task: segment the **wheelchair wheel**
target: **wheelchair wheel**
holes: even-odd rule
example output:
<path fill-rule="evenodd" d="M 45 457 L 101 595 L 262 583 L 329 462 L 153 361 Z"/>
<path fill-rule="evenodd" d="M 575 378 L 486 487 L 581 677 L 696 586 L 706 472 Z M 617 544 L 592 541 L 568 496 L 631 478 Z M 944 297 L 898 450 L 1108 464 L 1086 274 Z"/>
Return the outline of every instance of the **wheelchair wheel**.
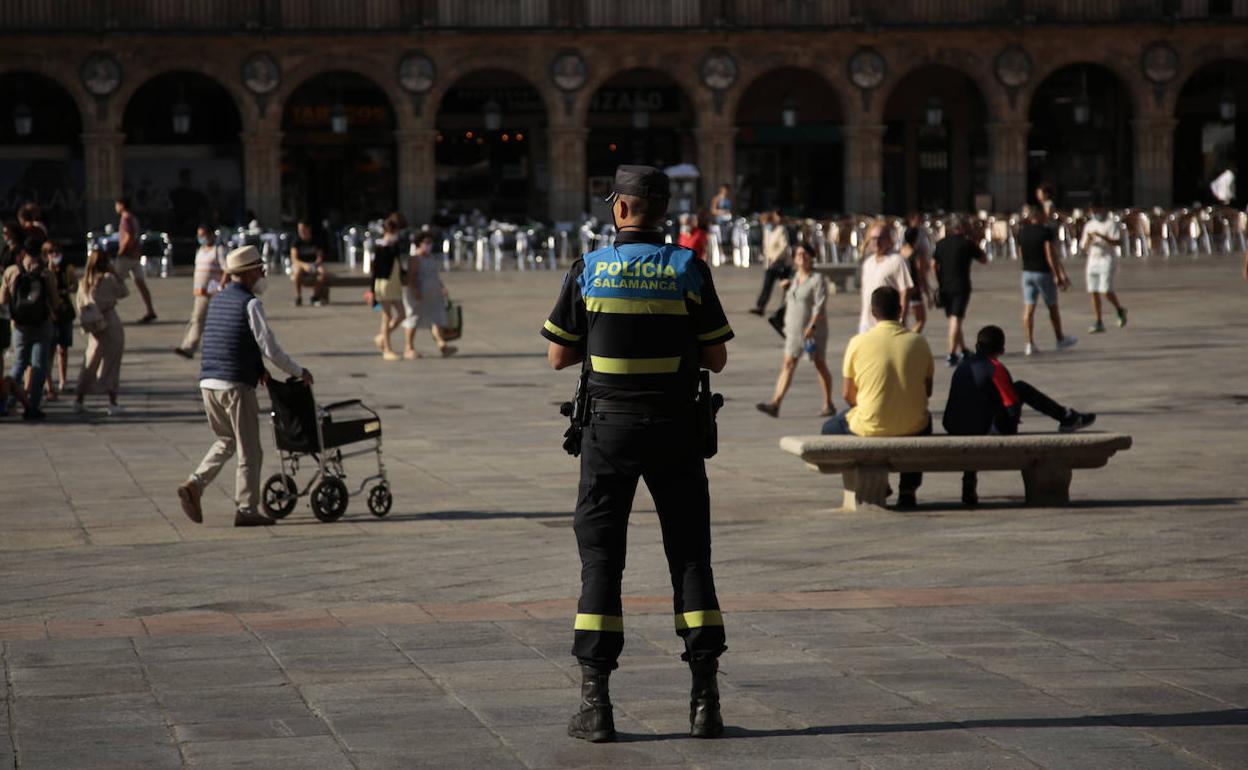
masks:
<path fill-rule="evenodd" d="M 292 512 L 297 502 L 298 493 L 296 484 L 293 478 L 284 474 L 274 474 L 267 479 L 262 489 L 262 506 L 267 515 L 275 519 L 282 519 Z"/>
<path fill-rule="evenodd" d="M 389 513 L 392 503 L 392 496 L 387 484 L 381 483 L 376 485 L 370 490 L 368 498 L 368 507 L 370 512 L 376 517 L 380 518 L 385 516 Z"/>
<path fill-rule="evenodd" d="M 346 511 L 349 495 L 346 485 L 342 480 L 336 477 L 327 477 L 315 486 L 311 495 L 311 504 L 313 512 L 320 521 L 328 523 L 338 520 Z"/>

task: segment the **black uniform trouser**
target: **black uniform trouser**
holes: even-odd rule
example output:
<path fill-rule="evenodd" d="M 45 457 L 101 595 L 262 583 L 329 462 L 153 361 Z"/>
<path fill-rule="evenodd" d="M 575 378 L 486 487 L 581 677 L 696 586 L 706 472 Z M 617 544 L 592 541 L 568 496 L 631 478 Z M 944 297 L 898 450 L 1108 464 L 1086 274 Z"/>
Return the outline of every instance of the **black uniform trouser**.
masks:
<path fill-rule="evenodd" d="M 1046 394 L 1025 381 L 1020 380 L 1013 382 L 1013 387 L 1022 404 L 1026 405 L 1059 422 L 1067 416 L 1067 408 L 1057 402 Z M 964 472 L 963 479 L 964 486 L 974 487 L 977 482 L 977 473 L 972 471 Z M 1016 432 L 1018 427 L 1021 406 L 1011 410 L 1009 417 L 1013 421 L 1012 432 Z"/>
<path fill-rule="evenodd" d="M 778 281 L 792 277 L 793 269 L 784 259 L 778 259 L 765 269 L 763 277 L 763 284 L 756 303 L 758 309 L 765 309 L 770 299 L 774 284 Z"/>
<path fill-rule="evenodd" d="M 644 480 L 656 504 L 672 584 L 676 632 L 685 642 L 684 660 L 718 657 L 726 648 L 723 623 L 713 583 L 709 521 L 709 489 L 693 416 L 680 417 L 594 411 L 582 437 L 581 474 L 574 525 L 582 566 L 582 588 L 575 625 L 573 653 L 581 663 L 607 670 L 614 670 L 624 642 L 621 585 L 625 564 L 627 525 L 639 477 Z"/>

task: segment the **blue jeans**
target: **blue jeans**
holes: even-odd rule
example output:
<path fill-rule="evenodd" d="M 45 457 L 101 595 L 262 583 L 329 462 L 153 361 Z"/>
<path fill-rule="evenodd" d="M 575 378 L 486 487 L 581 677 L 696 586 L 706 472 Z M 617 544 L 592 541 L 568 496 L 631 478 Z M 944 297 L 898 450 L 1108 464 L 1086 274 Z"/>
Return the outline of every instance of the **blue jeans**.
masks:
<path fill-rule="evenodd" d="M 21 385 L 27 368 L 31 368 L 31 380 L 28 395 L 32 409 L 37 409 L 41 403 L 45 381 L 50 364 L 54 339 L 51 321 L 35 326 L 26 326 L 14 325 L 13 339 L 15 352 L 15 358 L 10 375 L 17 384 Z"/>
<path fill-rule="evenodd" d="M 826 421 L 821 428 L 821 435 L 855 435 L 849 427 L 847 409 Z M 922 484 L 922 472 L 916 473 L 900 473 L 899 485 L 901 493 L 913 494 Z M 932 429 L 930 420 L 925 428 L 914 435 L 932 435 Z"/>
<path fill-rule="evenodd" d="M 1046 306 L 1052 307 L 1058 304 L 1058 291 L 1053 274 L 1049 272 L 1031 271 L 1023 271 L 1021 283 L 1025 305 L 1035 305 L 1040 297 L 1043 297 Z"/>

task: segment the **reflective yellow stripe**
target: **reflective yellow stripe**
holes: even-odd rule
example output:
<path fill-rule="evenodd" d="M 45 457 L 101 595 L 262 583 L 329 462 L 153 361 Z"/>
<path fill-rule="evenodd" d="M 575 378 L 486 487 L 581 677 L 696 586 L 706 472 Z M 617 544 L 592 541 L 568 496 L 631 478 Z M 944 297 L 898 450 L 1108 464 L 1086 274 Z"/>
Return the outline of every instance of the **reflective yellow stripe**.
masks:
<path fill-rule="evenodd" d="M 592 312 L 620 314 L 646 314 L 687 315 L 688 312 L 683 299 L 635 299 L 600 297 L 587 297 L 585 301 L 587 311 Z"/>
<path fill-rule="evenodd" d="M 730 325 L 727 324 L 711 332 L 698 335 L 698 340 L 703 341 L 707 341 L 726 335 L 732 331 Z"/>
<path fill-rule="evenodd" d="M 621 375 L 650 374 L 668 374 L 678 372 L 681 361 L 681 357 L 653 358 L 613 358 L 598 356 L 591 356 L 591 364 L 593 371 L 599 373 Z"/>
<path fill-rule="evenodd" d="M 576 342 L 582 339 L 582 335 L 578 335 L 567 332 L 558 327 L 549 320 L 546 320 L 544 324 L 544 328 L 555 335 L 572 342 Z"/>
<path fill-rule="evenodd" d="M 710 626 L 723 626 L 721 610 L 702 610 L 675 614 L 675 626 L 677 631 Z"/>
<path fill-rule="evenodd" d="M 611 616 L 596 614 L 589 614 L 577 613 L 575 620 L 575 631 L 595 631 L 623 633 L 623 618 L 619 616 Z"/>
<path fill-rule="evenodd" d="M 686 296 L 697 304 L 701 304 L 702 300 L 700 294 L 696 294 L 690 291 L 691 292 L 687 292 Z"/>

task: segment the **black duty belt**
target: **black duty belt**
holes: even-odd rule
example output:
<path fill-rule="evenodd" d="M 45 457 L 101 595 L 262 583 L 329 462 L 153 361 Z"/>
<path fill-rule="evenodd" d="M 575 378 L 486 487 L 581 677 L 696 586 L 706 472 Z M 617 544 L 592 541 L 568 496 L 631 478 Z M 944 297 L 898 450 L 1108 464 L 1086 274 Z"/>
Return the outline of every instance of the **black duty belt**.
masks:
<path fill-rule="evenodd" d="M 691 413 L 691 409 L 680 409 L 670 405 L 663 405 L 641 402 L 636 402 L 617 400 L 601 400 L 595 399 L 590 401 L 588 412 L 606 414 L 622 414 L 644 416 L 680 417 Z"/>

